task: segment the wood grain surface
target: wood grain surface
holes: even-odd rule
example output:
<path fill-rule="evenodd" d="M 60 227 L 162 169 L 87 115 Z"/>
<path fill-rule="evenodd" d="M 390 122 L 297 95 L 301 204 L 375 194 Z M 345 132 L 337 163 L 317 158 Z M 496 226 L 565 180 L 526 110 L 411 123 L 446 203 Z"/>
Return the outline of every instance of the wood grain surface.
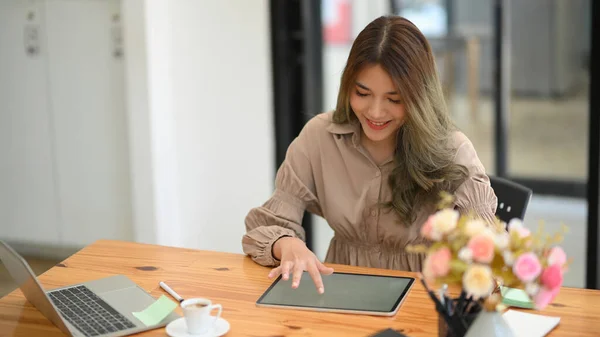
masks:
<path fill-rule="evenodd" d="M 387 328 L 397 329 L 409 336 L 437 336 L 438 318 L 431 301 L 420 283 L 416 282 L 397 315 L 393 317 L 382 317 L 267 308 L 257 308 L 255 302 L 272 282 L 267 276 L 270 269 L 257 265 L 244 255 L 175 248 L 118 241 L 98 241 L 80 251 L 40 276 L 39 280 L 46 290 L 118 274 L 126 275 L 156 298 L 163 294 L 167 295 L 157 284 L 163 280 L 184 298 L 205 297 L 223 305 L 223 316 L 232 327 L 226 336 L 270 337 L 275 336 L 368 336 Z M 560 324 L 549 336 L 600 336 L 600 291 L 570 288 L 563 288 L 554 303 L 540 314 L 562 317 Z M 25 299 L 19 289 L 0 299 L 0 336 L 62 336 L 61 332 Z M 412 273 L 337 265 L 331 265 L 336 271 L 387 275 L 416 276 Z M 166 336 L 165 328 L 138 334 L 141 336 Z"/>

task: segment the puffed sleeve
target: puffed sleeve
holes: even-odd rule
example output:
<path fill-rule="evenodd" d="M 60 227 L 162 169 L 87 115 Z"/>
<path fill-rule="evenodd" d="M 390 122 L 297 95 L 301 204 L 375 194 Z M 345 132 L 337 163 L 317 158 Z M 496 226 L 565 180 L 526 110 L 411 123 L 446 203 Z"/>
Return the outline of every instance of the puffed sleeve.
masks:
<path fill-rule="evenodd" d="M 456 207 L 461 214 L 471 213 L 480 218 L 489 224 L 493 224 L 496 218 L 495 214 L 497 205 L 497 198 L 490 184 L 490 180 L 486 173 L 483 165 L 479 159 L 472 142 L 462 133 L 457 133 L 456 138 L 458 145 L 455 162 L 465 166 L 469 172 L 469 176 L 466 181 L 461 184 L 455 192 L 455 199 Z"/>
<path fill-rule="evenodd" d="M 315 146 L 307 134 L 306 126 L 300 134 L 289 146 L 284 161 L 278 170 L 275 181 L 275 189 L 272 195 L 262 206 L 251 209 L 245 219 L 246 232 L 242 239 L 243 252 L 248 255 L 257 263 L 264 266 L 279 266 L 279 261 L 272 256 L 272 246 L 280 238 L 286 236 L 296 237 L 305 240 L 305 232 L 301 225 L 303 215 L 305 210 L 320 216 L 321 210 L 315 192 L 313 172 L 309 158 L 311 146 Z"/>

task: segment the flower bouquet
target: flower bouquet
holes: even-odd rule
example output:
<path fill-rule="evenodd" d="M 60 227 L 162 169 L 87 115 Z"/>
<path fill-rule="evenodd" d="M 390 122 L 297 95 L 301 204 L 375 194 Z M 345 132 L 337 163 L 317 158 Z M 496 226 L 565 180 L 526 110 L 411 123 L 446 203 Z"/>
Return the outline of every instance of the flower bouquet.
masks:
<path fill-rule="evenodd" d="M 454 198 L 448 194 L 442 194 L 439 210 L 428 218 L 421 229 L 421 234 L 432 243 L 427 245 L 414 245 L 407 248 L 409 252 L 426 254 L 422 269 L 421 280 L 436 305 L 436 309 L 445 322 L 451 336 L 464 336 L 470 325 L 484 307 L 488 310 L 502 310 L 501 298 L 496 294 L 499 284 L 509 287 L 524 289 L 533 302 L 536 309 L 544 309 L 558 294 L 563 281 L 563 274 L 567 269 L 568 264 L 565 252 L 558 244 L 562 241 L 562 234 L 558 233 L 552 236 L 544 235 L 542 225 L 537 233 L 533 234 L 517 219 L 511 220 L 507 225 L 498 219 L 494 224 L 489 224 L 472 215 L 461 215 L 452 208 Z M 461 287 L 460 297 L 456 299 L 449 298 L 445 293 L 448 285 Z M 434 285 L 442 288 L 441 293 L 437 297 L 431 289 Z M 567 230 L 563 225 L 563 233 Z"/>

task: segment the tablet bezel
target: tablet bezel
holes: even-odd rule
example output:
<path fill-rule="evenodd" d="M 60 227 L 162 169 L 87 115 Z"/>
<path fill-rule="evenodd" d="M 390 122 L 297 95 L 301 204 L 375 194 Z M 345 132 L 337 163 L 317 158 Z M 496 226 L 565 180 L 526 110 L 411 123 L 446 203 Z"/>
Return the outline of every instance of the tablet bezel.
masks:
<path fill-rule="evenodd" d="M 401 295 L 396 300 L 394 305 L 390 311 L 366 310 L 359 310 L 335 308 L 325 308 L 314 306 L 306 306 L 282 304 L 260 303 L 282 278 L 281 274 L 277 279 L 275 279 L 272 283 L 264 292 L 256 302 L 257 307 L 277 308 L 324 312 L 344 313 L 355 314 L 379 316 L 392 316 L 396 315 L 413 286 L 415 281 L 415 277 L 371 274 L 344 272 L 334 272 L 334 274 L 380 277 L 389 278 L 408 279 L 409 282 Z"/>

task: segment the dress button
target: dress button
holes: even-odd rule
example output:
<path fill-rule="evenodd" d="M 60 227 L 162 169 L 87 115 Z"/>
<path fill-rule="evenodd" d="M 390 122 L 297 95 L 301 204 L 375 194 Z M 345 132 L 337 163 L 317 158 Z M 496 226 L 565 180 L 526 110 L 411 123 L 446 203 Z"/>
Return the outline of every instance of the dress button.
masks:
<path fill-rule="evenodd" d="M 376 217 L 377 213 L 375 210 L 372 210 L 371 212 L 371 216 L 374 217 Z"/>
<path fill-rule="evenodd" d="M 380 177 L 381 176 L 381 172 L 379 171 L 376 172 L 376 177 Z"/>

